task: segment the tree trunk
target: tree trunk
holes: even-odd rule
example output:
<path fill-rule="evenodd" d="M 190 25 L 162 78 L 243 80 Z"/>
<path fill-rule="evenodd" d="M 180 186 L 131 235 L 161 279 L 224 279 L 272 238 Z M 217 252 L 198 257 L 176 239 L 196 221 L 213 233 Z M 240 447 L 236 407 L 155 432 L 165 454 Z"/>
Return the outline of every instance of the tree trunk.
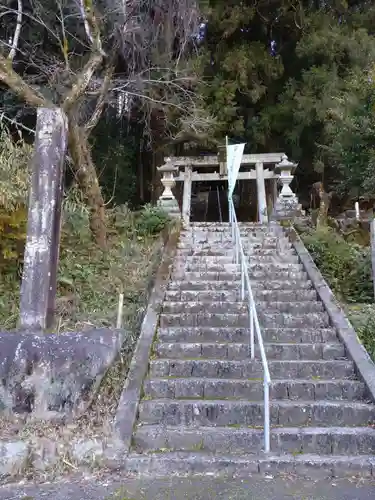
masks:
<path fill-rule="evenodd" d="M 100 248 L 105 250 L 107 245 L 107 237 L 104 200 L 101 191 L 94 163 L 93 162 L 87 135 L 83 127 L 78 126 L 77 122 L 70 115 L 69 120 L 69 148 L 73 163 L 73 168 L 78 184 L 81 189 L 90 212 L 90 227 L 93 237 Z"/>
<path fill-rule="evenodd" d="M 332 196 L 332 193 L 326 193 L 322 182 L 314 183 L 313 187 L 317 192 L 319 196 L 320 201 L 317 219 L 316 225 L 318 229 L 327 226 L 328 212 Z"/>

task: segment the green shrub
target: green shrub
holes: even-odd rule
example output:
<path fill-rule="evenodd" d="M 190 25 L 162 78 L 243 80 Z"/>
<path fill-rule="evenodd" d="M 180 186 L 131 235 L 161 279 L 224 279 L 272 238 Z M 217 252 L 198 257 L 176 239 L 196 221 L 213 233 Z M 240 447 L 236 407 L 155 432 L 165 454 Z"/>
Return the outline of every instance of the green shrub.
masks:
<path fill-rule="evenodd" d="M 0 273 L 9 273 L 18 272 L 19 267 L 22 262 L 26 237 L 27 215 L 27 203 L 29 183 L 29 174 L 28 163 L 31 157 L 32 151 L 32 147 L 26 144 L 21 140 L 15 142 L 12 138 L 8 130 L 0 124 Z"/>
<path fill-rule="evenodd" d="M 21 140 L 15 142 L 12 138 L 8 130 L 0 123 L 0 206 L 4 209 L 10 212 L 22 206 L 26 206 L 28 197 L 29 180 L 30 178 L 28 164 L 32 154 L 32 147 Z"/>
<path fill-rule="evenodd" d="M 157 207 L 152 206 L 148 204 L 144 206 L 142 210 L 136 214 L 134 224 L 135 229 L 139 236 L 149 236 L 153 235 L 158 234 L 166 227 L 170 220 L 168 216 L 164 211 Z"/>
<path fill-rule="evenodd" d="M 347 302 L 360 302 L 364 303 L 373 301 L 373 292 L 370 250 L 365 247 L 361 247 L 345 241 L 342 236 L 330 229 L 326 228 L 321 230 L 311 232 L 302 236 L 306 246 L 320 270 L 336 294 L 342 299 Z"/>
<path fill-rule="evenodd" d="M 89 210 L 83 198 L 82 193 L 76 184 L 73 184 L 73 186 L 65 192 L 62 209 L 62 226 L 61 245 L 65 245 L 65 239 L 71 242 L 74 237 L 82 242 L 91 240 L 91 235 L 89 227 Z"/>
<path fill-rule="evenodd" d="M 157 207 L 147 204 L 140 210 L 136 212 L 131 211 L 128 205 L 124 204 L 125 205 L 119 205 L 111 209 L 107 210 L 107 214 L 109 222 L 109 226 L 112 226 L 119 234 L 124 234 L 128 237 L 140 237 L 140 238 L 157 235 L 171 222 L 169 217 L 164 211 Z"/>
<path fill-rule="evenodd" d="M 5 211 L 0 206 L 0 272 L 5 273 L 5 272 L 10 273 L 17 272 L 21 263 L 23 262 L 23 257 L 26 238 L 27 220 L 27 212 L 25 208 L 21 207 L 19 209 L 12 211 Z"/>
<path fill-rule="evenodd" d="M 361 342 L 375 362 L 375 306 L 372 304 L 354 304 L 352 305 L 346 305 L 345 309 L 349 319 L 354 327 Z"/>
<path fill-rule="evenodd" d="M 372 317 L 368 317 L 366 324 L 362 326 L 357 328 L 357 333 L 363 345 L 369 354 L 372 359 L 375 360 L 375 319 Z"/>

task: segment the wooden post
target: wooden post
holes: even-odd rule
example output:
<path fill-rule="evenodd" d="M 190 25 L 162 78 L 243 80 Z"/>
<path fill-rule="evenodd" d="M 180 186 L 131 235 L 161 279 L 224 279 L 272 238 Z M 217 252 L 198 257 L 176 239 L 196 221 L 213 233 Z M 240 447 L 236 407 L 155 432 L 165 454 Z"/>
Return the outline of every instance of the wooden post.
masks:
<path fill-rule="evenodd" d="M 52 326 L 55 307 L 55 302 L 61 219 L 63 169 L 67 145 L 68 122 L 64 113 L 58 108 L 51 109 L 39 108 L 37 112 L 37 121 L 34 154 L 32 160 L 32 173 L 29 200 L 27 233 L 20 301 L 20 327 L 28 329 L 44 329 Z"/>
<path fill-rule="evenodd" d="M 192 166 L 188 164 L 185 168 L 184 182 L 183 191 L 182 216 L 184 225 L 189 226 L 190 220 L 191 205 L 192 183 Z"/>
<path fill-rule="evenodd" d="M 372 219 L 370 224 L 371 238 L 371 251 L 372 271 L 373 282 L 374 294 L 374 300 L 375 298 L 375 219 Z"/>
<path fill-rule="evenodd" d="M 267 202 L 266 198 L 265 181 L 264 176 L 263 163 L 257 162 L 256 165 L 256 178 L 257 188 L 258 210 L 258 218 L 260 223 L 268 223 Z"/>

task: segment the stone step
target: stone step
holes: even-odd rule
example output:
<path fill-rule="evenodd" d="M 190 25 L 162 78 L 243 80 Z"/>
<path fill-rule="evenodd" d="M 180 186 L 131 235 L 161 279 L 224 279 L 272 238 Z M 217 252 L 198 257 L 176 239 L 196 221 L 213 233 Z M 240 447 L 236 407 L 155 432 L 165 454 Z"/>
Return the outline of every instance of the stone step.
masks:
<path fill-rule="evenodd" d="M 213 237 L 209 238 L 180 238 L 177 244 L 177 249 L 186 250 L 188 249 L 193 250 L 219 250 L 217 249 L 234 251 L 236 242 L 233 241 L 230 235 L 217 238 Z M 286 252 L 291 252 L 295 249 L 288 238 L 284 237 L 281 238 L 272 236 L 253 237 L 251 236 L 241 236 L 241 243 L 245 253 L 253 249 L 258 249 L 265 248 L 277 250 L 283 253 Z"/>
<path fill-rule="evenodd" d="M 235 256 L 233 250 L 226 255 L 208 255 L 204 254 L 198 255 L 190 255 L 182 253 L 176 253 L 175 262 L 180 264 L 197 265 L 203 265 L 207 266 L 212 265 L 216 265 L 223 266 L 235 263 Z M 298 264 L 299 260 L 298 256 L 291 253 L 279 254 L 274 251 L 270 251 L 270 253 L 262 254 L 258 253 L 254 253 L 250 255 L 246 255 L 246 261 L 249 263 L 253 263 L 262 265 L 270 263 L 273 264 L 281 263 L 294 264 Z"/>
<path fill-rule="evenodd" d="M 191 377 L 202 377 L 226 379 L 245 379 L 250 380 L 263 378 L 263 366 L 260 360 L 237 360 L 207 359 L 166 359 L 158 358 L 150 361 L 149 378 L 178 377 L 182 378 Z M 354 378 L 354 369 L 353 362 L 348 360 L 286 360 L 268 360 L 268 365 L 271 377 L 271 379 L 339 379 Z"/>
<path fill-rule="evenodd" d="M 235 314 L 248 315 L 248 306 L 247 301 L 241 302 L 228 302 L 230 301 L 214 302 L 210 301 L 204 302 L 196 302 L 192 301 L 176 302 L 169 301 L 164 303 L 162 310 L 164 314 L 199 314 L 203 313 L 212 314 Z M 323 303 L 316 301 L 288 302 L 284 301 L 276 302 L 262 301 L 256 300 L 256 307 L 258 315 L 263 311 L 268 313 L 273 312 L 278 312 L 291 314 L 316 313 L 324 311 Z"/>
<path fill-rule="evenodd" d="M 177 451 L 193 451 L 198 449 L 202 452 L 240 454 L 260 454 L 264 448 L 264 435 L 262 430 L 245 428 L 209 427 L 192 428 L 187 426 L 175 427 L 168 427 L 156 425 L 139 426 L 135 432 L 133 446 L 138 453 L 142 453 L 162 450 Z M 322 427 L 284 427 L 271 430 L 270 440 L 271 452 L 278 453 L 298 454 L 341 455 L 370 455 L 375 454 L 375 429 L 370 427 L 334 427 L 330 428 Z"/>
<path fill-rule="evenodd" d="M 234 245 L 223 242 L 214 245 L 206 243 L 202 244 L 184 243 L 181 242 L 177 244 L 177 254 L 194 256 L 199 254 L 216 256 L 217 255 L 233 255 L 234 249 Z M 281 250 L 278 241 L 262 241 L 242 242 L 242 244 L 245 255 L 252 255 L 261 254 L 267 255 L 276 254 L 282 250 L 282 252 L 290 255 L 295 254 L 294 249 L 290 242 L 285 241 Z"/>
<path fill-rule="evenodd" d="M 190 225 L 191 228 L 210 227 L 214 228 L 216 230 L 220 230 L 223 228 L 231 227 L 231 223 L 227 222 L 228 221 L 222 222 L 218 222 L 220 221 L 214 222 L 197 221 L 195 222 L 191 222 Z M 282 229 L 280 225 L 276 221 L 272 221 L 268 223 L 259 222 L 245 221 L 238 221 L 237 223 L 239 227 L 262 228 L 270 227 L 271 228 L 277 228 Z"/>
<path fill-rule="evenodd" d="M 180 235 L 179 242 L 192 244 L 203 245 L 210 243 L 226 242 L 225 245 L 232 246 L 235 242 L 230 231 L 218 233 L 205 231 L 201 232 L 196 231 L 192 233 L 181 233 Z M 241 231 L 241 240 L 246 243 L 270 242 L 279 243 L 290 243 L 289 237 L 284 233 L 280 233 L 269 231 Z"/>
<path fill-rule="evenodd" d="M 193 254 L 185 252 L 177 252 L 175 261 L 180 262 L 195 263 L 199 262 L 221 264 L 235 264 L 235 255 L 233 251 L 228 251 L 226 254 L 222 253 L 217 255 L 213 255 L 204 253 L 199 253 Z M 261 264 L 284 262 L 294 264 L 292 263 L 299 264 L 299 257 L 290 252 L 282 254 L 277 253 L 275 250 L 266 250 L 261 253 L 259 251 L 245 254 L 247 262 L 258 262 Z"/>
<path fill-rule="evenodd" d="M 144 400 L 139 403 L 139 422 L 143 424 L 162 424 L 166 426 L 194 425 L 199 426 L 235 426 L 239 425 L 253 427 L 264 426 L 264 415 L 263 402 L 219 400 L 214 401 L 204 400 L 161 400 Z M 270 401 L 270 420 L 272 426 L 308 426 L 331 427 L 333 423 L 337 426 L 367 426 L 373 423 L 375 418 L 375 406 L 370 404 L 358 402 L 324 401 Z"/>
<path fill-rule="evenodd" d="M 223 231 L 227 231 L 231 230 L 232 226 L 229 222 L 192 222 L 188 228 L 184 228 L 182 232 L 201 231 L 214 231 L 218 232 Z M 283 230 L 278 224 L 274 222 L 267 224 L 256 222 L 237 222 L 239 229 L 258 230 L 274 230 L 279 232 Z"/>
<path fill-rule="evenodd" d="M 222 327 L 218 328 L 210 327 L 175 327 L 173 328 L 158 328 L 158 340 L 161 342 L 237 342 L 239 343 L 248 342 L 250 337 L 250 328 L 234 328 Z M 310 328 L 303 327 L 299 328 L 262 328 L 262 337 L 264 342 L 297 343 L 315 343 L 326 342 L 331 343 L 338 342 L 336 331 L 334 328 Z"/>
<path fill-rule="evenodd" d="M 219 248 L 227 250 L 235 249 L 235 243 L 229 235 L 217 238 L 213 237 L 207 238 L 208 237 L 197 238 L 183 238 L 182 236 L 177 244 L 177 249 L 189 249 L 193 248 L 197 250 L 208 249 L 215 249 Z M 267 236 L 255 237 L 248 236 L 246 237 L 241 237 L 242 246 L 244 250 L 259 248 L 271 248 L 278 249 L 283 252 L 286 251 L 290 251 L 293 247 L 290 241 L 287 237 L 278 237 L 265 235 Z"/>
<path fill-rule="evenodd" d="M 215 286 L 215 289 L 206 291 L 200 290 L 167 290 L 165 296 L 165 301 L 178 302 L 183 301 L 187 302 L 192 301 L 201 303 L 214 302 L 235 302 L 239 300 L 241 296 L 241 290 L 218 290 Z M 308 301 L 317 301 L 317 294 L 315 290 L 302 289 L 298 290 L 294 289 L 270 290 L 263 290 L 255 287 L 253 294 L 256 301 L 271 302 L 290 302 L 295 301 L 299 302 Z M 245 300 L 247 295 L 245 289 Z"/>
<path fill-rule="evenodd" d="M 190 229 L 201 228 L 210 228 L 211 230 L 218 231 L 226 230 L 232 226 L 229 222 L 190 222 Z M 266 228 L 274 228 L 278 230 L 282 229 L 277 223 L 273 222 L 266 224 L 258 222 L 237 222 L 239 228 L 261 228 L 259 229 Z"/>
<path fill-rule="evenodd" d="M 239 328 L 249 326 L 249 318 L 247 314 L 229 313 L 225 314 L 213 313 L 163 314 L 160 315 L 160 328 L 184 326 L 199 327 L 234 327 Z M 261 328 L 281 327 L 294 328 L 299 328 L 309 327 L 324 328 L 330 326 L 328 314 L 324 312 L 297 314 L 290 314 L 282 312 L 265 312 L 261 311 L 257 311 L 259 321 Z"/>
<path fill-rule="evenodd" d="M 205 272 L 176 270 L 172 272 L 172 280 L 179 280 L 187 282 L 196 281 L 241 281 L 241 271 L 235 272 Z M 307 273 L 302 271 L 295 271 L 287 269 L 279 269 L 275 270 L 265 268 L 261 270 L 255 269 L 249 269 L 249 277 L 251 281 L 259 280 L 263 281 L 268 280 L 281 280 L 281 279 L 301 281 L 307 280 Z"/>
<path fill-rule="evenodd" d="M 126 470 L 135 474 L 145 474 L 157 476 L 165 476 L 169 474 L 190 476 L 189 475 L 203 474 L 218 477 L 235 477 L 247 479 L 255 474 L 261 474 L 259 478 L 269 477 L 288 474 L 291 478 L 302 478 L 319 480 L 335 478 L 361 478 L 371 479 L 375 477 L 375 467 L 373 455 L 351 455 L 345 456 L 309 454 L 262 454 L 258 455 L 245 454 L 239 455 L 204 453 L 197 450 L 193 452 L 170 452 L 166 451 L 146 454 L 130 453 L 125 460 Z"/>
<path fill-rule="evenodd" d="M 210 242 L 227 241 L 232 243 L 236 241 L 233 239 L 231 231 L 224 231 L 220 232 L 210 231 L 195 231 L 188 233 L 181 233 L 180 236 L 179 241 L 184 242 L 201 243 Z M 246 240 L 256 240 L 275 239 L 286 240 L 289 238 L 284 234 L 278 234 L 272 231 L 267 231 L 257 230 L 253 231 L 245 230 L 241 230 L 240 235 L 241 239 Z"/>
<path fill-rule="evenodd" d="M 183 272 L 228 273 L 239 273 L 241 268 L 239 264 L 232 263 L 228 264 L 207 264 L 203 262 L 192 264 L 186 263 L 184 260 L 179 262 L 175 262 L 173 268 L 175 272 L 179 271 Z M 296 272 L 303 271 L 304 268 L 302 264 L 294 263 L 288 263 L 282 262 L 278 263 L 274 262 L 270 263 L 264 263 L 251 261 L 247 264 L 248 272 L 250 273 L 254 271 L 264 271 L 268 273 L 276 271 L 289 271 Z"/>
<path fill-rule="evenodd" d="M 195 358 L 212 359 L 244 360 L 249 358 L 249 343 L 175 343 L 157 343 L 154 348 L 154 352 L 155 356 L 163 358 L 191 359 Z M 264 344 L 266 355 L 268 360 L 276 359 L 279 360 L 341 360 L 345 358 L 345 349 L 343 345 L 337 342 L 333 344 L 320 343 L 318 344 L 283 344 L 279 343 L 273 344 Z M 256 346 L 256 353 L 260 358 L 258 346 Z"/>
<path fill-rule="evenodd" d="M 169 282 L 167 289 L 170 290 L 186 290 L 190 291 L 203 290 L 205 291 L 216 290 L 240 290 L 241 282 L 240 280 L 236 281 L 219 281 L 209 281 L 193 280 L 189 281 L 179 280 L 174 280 Z M 297 291 L 301 289 L 312 289 L 312 282 L 306 279 L 302 280 L 285 279 L 279 280 L 265 279 L 259 280 L 251 280 L 251 286 L 254 293 L 258 290 L 293 290 Z"/>
<path fill-rule="evenodd" d="M 283 228 L 276 224 L 263 224 L 255 223 L 257 224 L 247 223 L 238 223 L 238 227 L 240 231 L 245 230 L 250 232 L 254 231 L 273 232 L 276 234 L 284 234 Z M 198 232 L 232 232 L 232 225 L 226 224 L 216 223 L 209 226 L 198 226 L 194 224 L 189 227 L 182 230 L 182 233 L 186 234 Z"/>
<path fill-rule="evenodd" d="M 191 377 L 186 379 L 180 378 L 163 378 L 145 379 L 143 387 L 145 399 L 161 399 L 165 398 L 172 399 L 200 398 L 205 399 L 243 399 L 253 401 L 263 401 L 264 391 L 262 380 L 242 380 L 195 378 Z M 296 400 L 300 399 L 317 400 L 341 400 L 358 401 L 366 399 L 367 391 L 365 384 L 359 381 L 345 379 L 325 380 L 321 379 L 315 380 L 302 379 L 296 380 L 284 379 L 286 380 L 273 380 L 270 390 L 270 396 L 272 400 L 279 399 Z"/>
<path fill-rule="evenodd" d="M 232 235 L 232 228 L 228 226 L 226 227 L 222 227 L 218 229 L 217 227 L 212 227 L 202 228 L 196 227 L 183 230 L 181 233 L 182 236 L 186 235 L 187 236 L 191 235 L 195 236 L 204 234 L 221 236 L 222 235 Z M 279 235 L 285 235 L 285 233 L 278 228 L 274 226 L 239 226 L 239 230 L 241 234 L 247 235 L 252 234 L 270 234 L 278 236 Z"/>
<path fill-rule="evenodd" d="M 220 231 L 208 229 L 209 230 L 203 230 L 195 229 L 191 231 L 185 231 L 181 232 L 180 237 L 182 239 L 200 239 L 207 238 L 212 239 L 232 238 L 232 232 L 230 228 Z M 241 237 L 246 238 L 253 237 L 286 237 L 285 233 L 284 233 L 267 228 L 240 228 L 240 233 Z"/>

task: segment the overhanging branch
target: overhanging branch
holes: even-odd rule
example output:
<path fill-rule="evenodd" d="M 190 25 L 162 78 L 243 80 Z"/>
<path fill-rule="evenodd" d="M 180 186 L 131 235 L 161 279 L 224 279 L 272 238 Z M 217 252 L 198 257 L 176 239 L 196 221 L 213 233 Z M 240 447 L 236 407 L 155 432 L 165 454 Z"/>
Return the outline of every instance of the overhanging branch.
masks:
<path fill-rule="evenodd" d="M 12 61 L 0 54 L 0 82 L 2 82 L 10 88 L 18 97 L 31 106 L 40 107 L 42 106 L 47 107 L 52 107 L 55 105 L 50 102 L 43 96 L 34 89 L 28 85 L 26 83 L 12 68 Z"/>
<path fill-rule="evenodd" d="M 106 99 L 107 94 L 110 86 L 111 81 L 114 71 L 114 66 L 109 66 L 106 71 L 103 82 L 101 87 L 100 92 L 94 111 L 84 127 L 87 134 L 96 126 L 102 114 Z"/>

